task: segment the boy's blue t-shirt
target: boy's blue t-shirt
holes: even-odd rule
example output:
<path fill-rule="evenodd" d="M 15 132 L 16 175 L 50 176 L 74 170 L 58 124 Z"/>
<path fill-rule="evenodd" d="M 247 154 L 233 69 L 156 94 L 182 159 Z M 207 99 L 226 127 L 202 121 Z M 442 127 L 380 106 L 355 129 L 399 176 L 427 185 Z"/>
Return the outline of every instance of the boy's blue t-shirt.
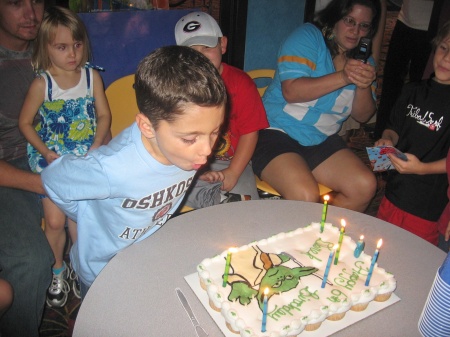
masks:
<path fill-rule="evenodd" d="M 352 84 L 341 88 L 312 101 L 301 103 L 287 103 L 282 94 L 281 83 L 286 80 L 307 77 L 315 78 L 327 75 L 335 72 L 334 64 L 321 32 L 318 28 L 311 24 L 307 23 L 293 31 L 280 48 L 277 62 L 278 64 L 274 79 L 266 91 L 263 100 L 271 128 L 280 129 L 304 146 L 310 146 L 320 144 L 328 137 L 337 133 L 340 129 L 342 124 L 350 115 L 356 87 Z M 371 86 L 373 98 L 376 99 L 376 82 Z M 374 64 L 373 59 L 369 58 L 369 64 Z"/>
<path fill-rule="evenodd" d="M 96 277 L 114 255 L 128 246 L 149 236 L 165 224 L 178 207 L 191 183 L 196 171 L 185 171 L 173 165 L 164 165 L 155 160 L 144 147 L 139 129 L 135 123 L 122 132 L 108 144 L 90 152 L 84 157 L 69 155 L 63 156 L 47 167 L 42 173 L 42 178 L 45 189 L 52 201 L 72 219 L 77 222 L 78 238 L 71 250 L 70 257 L 74 268 L 83 283 L 90 286 Z"/>

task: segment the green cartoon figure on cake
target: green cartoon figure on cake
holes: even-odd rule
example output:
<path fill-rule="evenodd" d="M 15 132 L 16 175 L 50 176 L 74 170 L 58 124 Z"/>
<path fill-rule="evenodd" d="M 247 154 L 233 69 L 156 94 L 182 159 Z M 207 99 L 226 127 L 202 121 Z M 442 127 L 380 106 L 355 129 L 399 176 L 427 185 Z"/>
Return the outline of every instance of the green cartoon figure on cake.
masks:
<path fill-rule="evenodd" d="M 314 267 L 299 267 L 293 268 L 281 265 L 291 259 L 285 254 L 275 254 L 263 252 L 258 246 L 252 246 L 252 248 L 238 254 L 234 255 L 231 263 L 232 271 L 228 277 L 228 284 L 230 284 L 232 289 L 228 297 L 229 301 L 238 301 L 242 305 L 247 305 L 256 297 L 259 306 L 262 311 L 264 289 L 269 288 L 269 297 L 288 291 L 297 287 L 301 277 L 307 276 L 315 273 L 318 269 Z"/>

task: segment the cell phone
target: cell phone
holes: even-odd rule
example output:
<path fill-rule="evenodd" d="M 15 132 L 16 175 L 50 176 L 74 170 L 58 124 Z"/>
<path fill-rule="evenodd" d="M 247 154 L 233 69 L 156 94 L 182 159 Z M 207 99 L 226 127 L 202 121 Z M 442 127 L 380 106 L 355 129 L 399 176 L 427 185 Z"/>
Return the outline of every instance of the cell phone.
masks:
<path fill-rule="evenodd" d="M 354 58 L 358 60 L 360 60 L 364 63 L 366 63 L 371 53 L 371 39 L 367 38 L 361 38 L 358 45 L 356 54 Z"/>

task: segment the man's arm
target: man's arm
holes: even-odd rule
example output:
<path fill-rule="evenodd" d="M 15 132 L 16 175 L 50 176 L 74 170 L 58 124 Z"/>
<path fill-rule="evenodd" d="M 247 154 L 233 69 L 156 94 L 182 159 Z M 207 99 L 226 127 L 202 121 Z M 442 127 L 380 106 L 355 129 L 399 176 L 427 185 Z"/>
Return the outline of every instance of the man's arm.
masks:
<path fill-rule="evenodd" d="M 3 160 L 0 160 L 0 186 L 4 187 L 20 189 L 41 194 L 45 194 L 41 180 L 40 175 L 32 173 L 28 171 L 22 170 L 17 168 Z"/>

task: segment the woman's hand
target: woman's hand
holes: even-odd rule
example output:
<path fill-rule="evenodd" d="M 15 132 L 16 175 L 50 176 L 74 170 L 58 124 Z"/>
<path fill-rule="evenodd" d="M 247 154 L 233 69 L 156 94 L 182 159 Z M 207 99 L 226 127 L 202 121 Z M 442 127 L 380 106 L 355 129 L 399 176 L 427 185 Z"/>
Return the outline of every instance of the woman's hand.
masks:
<path fill-rule="evenodd" d="M 366 89 L 370 87 L 373 82 L 376 78 L 376 72 L 375 67 L 367 63 L 366 64 L 358 60 L 352 59 L 347 59 L 347 60 L 342 71 L 344 80 L 348 83 L 352 83 L 356 85 L 360 89 Z"/>

